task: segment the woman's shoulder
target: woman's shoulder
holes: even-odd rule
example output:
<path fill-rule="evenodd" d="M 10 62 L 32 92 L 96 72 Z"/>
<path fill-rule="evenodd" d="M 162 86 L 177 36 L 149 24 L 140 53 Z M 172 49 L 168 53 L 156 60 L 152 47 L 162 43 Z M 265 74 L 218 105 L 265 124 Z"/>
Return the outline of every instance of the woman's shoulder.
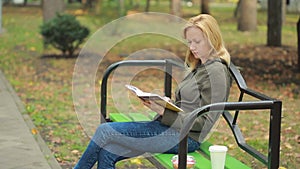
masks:
<path fill-rule="evenodd" d="M 229 76 L 229 72 L 228 67 L 226 64 L 222 63 L 222 61 L 217 59 L 213 60 L 211 60 L 207 63 L 198 68 L 198 69 L 195 74 L 196 77 L 198 77 L 197 79 L 207 78 L 212 77 L 218 77 L 222 75 Z"/>
<path fill-rule="evenodd" d="M 225 61 L 221 60 L 223 59 L 217 58 L 216 59 L 210 60 L 207 62 L 207 65 L 214 66 L 212 67 L 217 67 L 222 66 L 223 68 L 223 66 L 227 67 L 227 63 L 226 65 Z"/>
<path fill-rule="evenodd" d="M 217 72 L 222 70 L 226 70 L 228 69 L 228 65 L 227 67 L 226 63 L 222 62 L 222 60 L 217 58 L 217 59 L 210 60 L 205 63 L 202 67 L 203 68 L 207 71 L 217 71 Z"/>

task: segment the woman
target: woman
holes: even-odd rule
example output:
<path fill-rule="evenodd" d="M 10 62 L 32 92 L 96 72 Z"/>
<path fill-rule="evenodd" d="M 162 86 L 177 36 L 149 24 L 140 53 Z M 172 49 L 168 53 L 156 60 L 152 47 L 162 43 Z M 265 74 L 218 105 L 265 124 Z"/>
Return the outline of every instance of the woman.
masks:
<path fill-rule="evenodd" d="M 201 14 L 201 15 L 191 18 L 184 29 L 184 36 L 187 41 L 189 48 L 185 62 L 188 69 L 187 75 L 179 85 L 175 93 L 175 104 L 184 110 L 181 112 L 175 112 L 158 105 L 153 102 L 143 102 L 143 104 L 158 113 L 158 118 L 150 122 L 116 122 L 106 123 L 99 125 L 86 150 L 74 169 L 81 169 L 92 168 L 94 164 L 98 161 L 98 169 L 114 169 L 116 162 L 124 159 L 141 155 L 146 152 L 155 153 L 178 153 L 179 133 L 185 115 L 195 109 L 208 104 L 227 101 L 230 85 L 230 78 L 228 70 L 228 66 L 230 62 L 230 56 L 224 45 L 219 27 L 215 19 L 211 15 Z M 188 151 L 191 152 L 199 148 L 201 142 L 205 139 L 219 117 L 220 113 L 212 113 L 207 115 L 199 117 L 193 125 L 188 138 Z"/>

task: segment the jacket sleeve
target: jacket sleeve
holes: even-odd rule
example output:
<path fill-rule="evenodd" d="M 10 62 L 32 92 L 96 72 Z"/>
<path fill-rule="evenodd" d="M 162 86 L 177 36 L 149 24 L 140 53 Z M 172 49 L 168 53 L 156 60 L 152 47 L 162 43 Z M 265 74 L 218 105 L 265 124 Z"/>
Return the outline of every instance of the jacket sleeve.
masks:
<path fill-rule="evenodd" d="M 195 109 L 202 106 L 201 99 L 203 93 L 207 97 L 211 97 L 206 94 L 205 92 L 205 94 L 202 92 L 207 90 L 203 90 L 204 85 L 209 82 L 208 81 L 197 77 L 198 75 L 196 73 L 195 77 L 197 78 L 194 78 L 187 83 L 188 85 L 192 85 L 187 87 L 188 88 L 194 91 L 189 91 L 192 93 L 197 93 L 196 95 L 192 97 L 192 101 L 194 98 L 198 98 L 193 103 L 185 101 L 180 100 L 181 104 L 181 106 L 185 107 L 184 111 L 182 112 L 175 112 L 168 109 L 165 109 L 164 113 L 161 120 L 162 123 L 168 126 L 179 129 L 181 128 L 186 115 Z M 205 116 L 204 118 L 200 117 L 202 118 L 197 118 L 193 126 L 192 130 L 195 131 L 200 132 L 202 127 L 203 126 L 205 121 Z M 198 76 L 200 77 L 206 77 L 204 76 Z M 206 86 L 210 86 L 208 85 L 206 85 Z M 207 93 L 210 94 L 210 92 Z"/>
<path fill-rule="evenodd" d="M 183 124 L 183 121 L 185 117 L 187 114 L 186 112 L 175 112 L 171 110 L 167 109 L 165 109 L 164 114 L 161 121 L 162 123 L 168 126 L 170 126 L 174 128 L 181 129 Z M 200 117 L 202 118 L 197 118 L 191 130 L 194 131 L 198 131 L 200 132 L 203 125 L 204 125 L 205 119 L 205 118 Z"/>
<path fill-rule="evenodd" d="M 225 101 L 227 100 L 227 92 L 228 86 L 226 77 L 227 72 L 219 68 L 215 68 L 207 70 L 208 76 L 210 78 L 204 78 L 206 79 L 200 78 L 203 76 L 201 75 L 195 75 L 198 76 L 202 76 L 196 78 L 198 87 L 195 92 L 198 92 L 200 95 L 200 101 L 199 103 L 195 103 L 197 108 L 200 107 L 213 103 Z M 165 109 L 164 114 L 162 117 L 161 122 L 166 125 L 169 126 L 180 129 L 182 127 L 183 121 L 188 112 L 175 112 L 168 109 Z M 212 128 L 211 127 L 215 122 L 219 115 L 213 115 L 207 114 L 196 119 L 196 120 L 191 130 L 191 131 L 198 132 L 202 131 L 204 124 L 208 125 L 208 128 Z"/>
<path fill-rule="evenodd" d="M 223 66 L 224 67 L 221 66 L 213 69 L 208 69 L 209 77 L 209 86 L 203 87 L 204 91 L 200 92 L 203 93 L 201 100 L 202 107 L 203 106 L 209 104 L 221 102 L 226 102 L 229 94 L 230 86 L 230 80 L 229 73 L 227 67 Z M 201 131 L 200 135 L 198 139 L 201 142 L 206 139 L 209 134 L 211 131 L 216 125 L 215 125 L 223 111 L 216 111 L 203 115 L 205 116 L 201 116 L 201 118 L 205 118 L 205 122 L 206 123 L 202 124 Z M 197 123 L 195 123 L 194 128 L 196 124 L 197 126 Z"/>

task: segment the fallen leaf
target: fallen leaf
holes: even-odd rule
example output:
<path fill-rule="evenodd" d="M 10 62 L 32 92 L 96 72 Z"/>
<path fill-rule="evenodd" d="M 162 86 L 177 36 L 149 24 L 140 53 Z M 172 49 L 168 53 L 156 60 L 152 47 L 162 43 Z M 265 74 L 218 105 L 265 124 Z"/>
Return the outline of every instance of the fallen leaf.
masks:
<path fill-rule="evenodd" d="M 233 144 L 228 144 L 228 148 L 234 148 L 236 146 Z"/>
<path fill-rule="evenodd" d="M 242 127 L 241 130 L 242 132 L 246 132 L 247 130 L 247 128 L 246 127 Z"/>
<path fill-rule="evenodd" d="M 32 51 L 36 51 L 36 48 L 34 47 L 30 47 L 30 49 L 28 50 Z"/>
<path fill-rule="evenodd" d="M 284 143 L 284 146 L 289 149 L 292 149 L 293 148 L 291 144 L 289 143 Z"/>
<path fill-rule="evenodd" d="M 78 155 L 79 154 L 79 150 L 72 150 L 71 153 L 75 155 Z"/>
<path fill-rule="evenodd" d="M 31 131 L 32 134 L 34 135 L 38 134 L 38 130 L 36 128 L 32 128 Z"/>
<path fill-rule="evenodd" d="M 287 169 L 285 167 L 281 167 L 281 166 L 277 169 Z"/>
<path fill-rule="evenodd" d="M 132 163 L 140 165 L 142 164 L 141 160 L 137 158 L 135 158 L 131 160 L 130 159 L 131 163 Z"/>

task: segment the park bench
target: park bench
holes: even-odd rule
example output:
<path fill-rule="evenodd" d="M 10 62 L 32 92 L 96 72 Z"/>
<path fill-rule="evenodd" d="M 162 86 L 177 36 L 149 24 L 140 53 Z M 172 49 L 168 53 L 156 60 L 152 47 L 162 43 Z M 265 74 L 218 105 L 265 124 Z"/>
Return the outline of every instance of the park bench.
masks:
<path fill-rule="evenodd" d="M 208 142 L 202 143 L 197 152 L 187 153 L 187 134 L 194 119 L 204 114 L 222 110 L 222 115 L 232 132 L 237 143 L 238 147 L 265 165 L 269 169 L 279 169 L 280 153 L 280 134 L 282 102 L 255 91 L 248 88 L 239 70 L 231 63 L 229 67 L 230 72 L 240 92 L 238 101 L 232 102 L 216 103 L 200 107 L 192 112 L 190 112 L 184 123 L 184 126 L 181 131 L 181 136 L 179 146 L 179 169 L 186 169 L 186 160 L 187 154 L 192 155 L 196 160 L 196 164 L 195 168 L 204 169 L 210 169 L 211 167 L 208 148 L 212 144 Z M 150 120 L 154 117 L 153 113 L 148 116 L 138 113 L 111 113 L 107 114 L 106 106 L 107 104 L 107 85 L 110 74 L 117 68 L 123 66 L 163 66 L 165 70 L 164 91 L 166 96 L 171 97 L 172 75 L 172 68 L 181 65 L 171 60 L 127 60 L 114 63 L 107 68 L 103 75 L 101 87 L 101 108 L 102 122 L 107 121 L 105 122 L 113 121 L 117 122 L 132 121 L 143 121 Z M 247 144 L 239 127 L 237 121 L 242 110 L 265 110 L 270 113 L 269 126 L 269 133 L 268 152 L 266 156 L 253 147 Z M 171 159 L 175 154 L 153 154 L 153 156 L 147 159 L 158 168 L 173 168 L 171 161 Z M 227 169 L 247 169 L 251 168 L 227 153 L 225 167 Z M 253 97 L 255 101 L 244 101 L 243 98 L 247 95 Z"/>

